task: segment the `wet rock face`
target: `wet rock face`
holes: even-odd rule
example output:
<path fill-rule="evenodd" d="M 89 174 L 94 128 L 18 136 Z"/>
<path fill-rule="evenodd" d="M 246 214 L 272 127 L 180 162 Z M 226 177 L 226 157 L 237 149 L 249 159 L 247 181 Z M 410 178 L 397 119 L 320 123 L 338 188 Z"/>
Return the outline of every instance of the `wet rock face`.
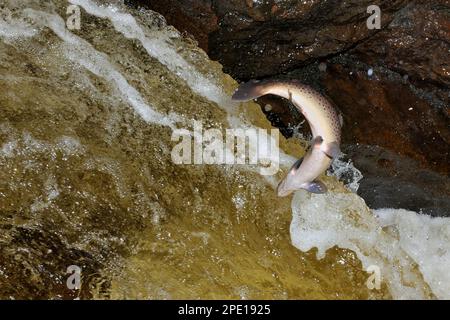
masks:
<path fill-rule="evenodd" d="M 385 29 L 374 35 L 366 42 L 359 45 L 354 50 L 360 59 L 369 64 L 375 64 L 381 62 L 388 68 L 402 75 L 415 85 L 421 88 L 425 88 L 440 99 L 448 102 L 449 98 L 450 74 L 450 63 L 448 58 L 450 51 L 450 2 L 446 0 L 434 0 L 432 1 L 413 1 L 396 13 L 393 20 Z"/>
<path fill-rule="evenodd" d="M 220 60 L 225 65 L 225 71 L 240 79 L 245 79 L 270 76 L 303 66 L 318 59 L 330 56 L 350 49 L 372 35 L 374 31 L 367 28 L 366 23 L 368 6 L 374 4 L 379 5 L 383 11 L 382 20 L 382 25 L 387 25 L 393 18 L 393 14 L 407 2 L 403 0 L 387 1 L 358 0 L 346 1 L 299 1 L 295 0 L 285 1 L 244 1 L 216 1 L 216 9 L 220 20 L 220 28 L 210 35 L 210 54 L 212 58 Z"/>
<path fill-rule="evenodd" d="M 433 106 L 433 100 L 419 95 L 415 92 L 415 87 L 398 75 L 385 69 L 374 68 L 372 77 L 368 75 L 371 71 L 369 66 L 357 67 L 338 63 L 331 64 L 320 78 L 320 85 L 333 102 L 337 105 L 344 117 L 343 140 L 345 144 L 353 144 L 357 143 L 382 146 L 387 149 L 413 159 L 434 170 L 445 173 L 449 173 L 450 153 L 449 155 L 450 134 L 444 108 Z"/>
<path fill-rule="evenodd" d="M 364 179 L 361 180 L 358 193 L 371 208 L 384 208 L 388 202 L 391 208 L 401 208 L 417 212 L 429 214 L 433 216 L 447 216 L 450 211 L 450 182 L 448 178 L 433 171 L 422 168 L 418 165 L 417 161 L 404 157 L 380 147 L 363 145 L 358 145 L 348 146 L 345 150 L 349 158 L 351 158 L 357 168 L 364 172 Z"/>

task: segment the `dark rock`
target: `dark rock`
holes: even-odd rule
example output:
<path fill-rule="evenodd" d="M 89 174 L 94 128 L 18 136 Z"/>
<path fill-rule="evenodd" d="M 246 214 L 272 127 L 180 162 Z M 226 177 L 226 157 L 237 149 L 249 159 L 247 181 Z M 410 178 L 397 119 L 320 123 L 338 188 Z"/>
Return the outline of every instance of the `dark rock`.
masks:
<path fill-rule="evenodd" d="M 345 148 L 348 157 L 350 157 L 357 168 L 364 172 L 365 177 L 361 180 L 358 194 L 363 197 L 369 207 L 376 209 L 381 208 L 401 208 L 435 216 L 447 216 L 450 211 L 450 182 L 448 177 L 423 168 L 415 161 L 398 155 L 385 149 L 378 147 L 363 145 L 352 145 Z"/>
<path fill-rule="evenodd" d="M 376 34 L 367 41 L 357 46 L 354 51 L 360 59 L 369 64 L 382 64 L 389 69 L 406 76 L 409 81 L 420 88 L 426 88 L 431 94 L 435 94 L 440 100 L 448 102 L 444 105 L 448 108 L 450 79 L 450 2 L 446 0 L 435 0 L 431 1 L 413 1 L 396 13 L 392 22 L 383 30 Z"/>
<path fill-rule="evenodd" d="M 61 239 L 59 235 L 50 231 L 46 234 L 35 228 L 27 228 L 4 224 L 0 224 L 0 230 L 3 236 L 0 240 L 0 254 L 2 258 L 0 262 L 0 269 L 2 273 L 0 280 L 1 293 L 3 297 L 13 297 L 17 299 L 28 299 L 32 296 L 36 299 L 73 299 L 77 298 L 86 299 L 93 299 L 91 288 L 101 283 L 101 288 L 109 286 L 109 280 L 100 276 L 98 271 L 105 266 L 87 252 L 71 247 Z M 83 286 L 78 290 L 67 289 L 66 282 L 70 274 L 66 273 L 67 267 L 71 265 L 76 265 L 83 269 Z"/>
<path fill-rule="evenodd" d="M 358 143 L 380 146 L 418 161 L 421 165 L 446 174 L 449 174 L 450 154 L 450 131 L 448 127 L 448 122 L 442 108 L 435 107 L 426 99 L 417 96 L 410 84 L 402 82 L 401 77 L 385 70 L 374 67 L 374 76 L 370 77 L 366 74 L 369 67 L 361 70 L 353 66 L 338 64 L 329 65 L 328 71 L 322 78 L 321 86 L 334 103 L 338 106 L 344 117 L 343 142 L 351 144 Z"/>
<path fill-rule="evenodd" d="M 408 2 L 403 0 L 379 1 L 368 0 L 334 1 L 310 1 L 306 3 L 295 0 L 279 2 L 273 1 L 260 1 L 256 2 L 242 1 L 215 1 L 215 9 L 219 18 L 219 29 L 210 35 L 210 56 L 223 64 L 226 72 L 239 79 L 257 78 L 271 76 L 303 66 L 320 58 L 325 58 L 349 50 L 374 34 L 378 30 L 368 30 L 366 23 L 368 17 L 367 10 L 368 5 L 377 4 L 382 8 L 382 25 L 385 26 L 392 21 L 394 13 Z"/>

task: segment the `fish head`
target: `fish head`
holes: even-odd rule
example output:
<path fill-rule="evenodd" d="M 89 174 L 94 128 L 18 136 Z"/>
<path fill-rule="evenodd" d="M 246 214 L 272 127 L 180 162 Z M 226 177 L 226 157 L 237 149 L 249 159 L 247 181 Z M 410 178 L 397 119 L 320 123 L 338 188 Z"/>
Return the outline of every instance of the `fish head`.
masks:
<path fill-rule="evenodd" d="M 294 164 L 289 171 L 285 177 L 278 185 L 277 189 L 277 193 L 279 197 L 285 197 L 289 195 L 296 190 L 301 189 L 300 186 L 301 182 L 299 180 L 299 173 L 301 164 L 303 160 L 303 158 L 302 158 L 297 161 Z"/>
<path fill-rule="evenodd" d="M 293 189 L 289 187 L 289 183 L 286 182 L 287 179 L 286 178 L 279 182 L 277 189 L 277 193 L 278 197 L 284 197 L 288 196 L 294 191 Z"/>
<path fill-rule="evenodd" d="M 234 93 L 232 97 L 233 102 L 234 101 L 249 101 L 260 97 L 264 95 L 265 95 L 265 91 L 267 86 L 263 81 L 255 80 L 251 80 L 251 81 L 244 83 L 240 84 L 236 91 Z"/>

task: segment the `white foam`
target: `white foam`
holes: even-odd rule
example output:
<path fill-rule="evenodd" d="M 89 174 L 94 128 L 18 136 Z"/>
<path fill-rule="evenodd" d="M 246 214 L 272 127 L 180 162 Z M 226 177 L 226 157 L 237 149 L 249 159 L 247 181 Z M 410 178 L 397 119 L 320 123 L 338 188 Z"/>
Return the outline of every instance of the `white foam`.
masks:
<path fill-rule="evenodd" d="M 425 280 L 437 297 L 441 299 L 450 299 L 450 218 L 436 218 L 403 209 L 379 209 L 373 211 L 377 216 L 381 218 L 381 223 L 399 234 L 399 245 L 417 264 Z"/>
<path fill-rule="evenodd" d="M 37 34 L 38 30 L 22 20 L 18 19 L 12 18 L 11 13 L 6 9 L 0 9 L 0 37 L 6 40 L 15 40 L 19 38 L 28 38 L 32 37 Z"/>
<path fill-rule="evenodd" d="M 429 296 L 427 285 L 436 297 L 443 299 L 450 299 L 450 280 L 449 276 L 450 264 L 449 246 L 450 234 L 450 218 L 432 218 L 403 210 L 377 210 L 376 212 L 389 227 L 382 228 L 383 225 L 366 205 L 363 200 L 355 194 L 329 193 L 322 195 L 309 194 L 304 191 L 297 191 L 292 202 L 293 219 L 290 230 L 293 245 L 303 251 L 308 251 L 313 248 L 318 248 L 318 258 L 323 258 L 327 250 L 335 246 L 352 250 L 361 261 L 365 270 L 372 265 L 378 266 L 382 273 L 382 279 L 386 282 L 393 297 L 397 299 L 422 299 Z M 417 266 L 421 273 L 416 271 Z"/>
<path fill-rule="evenodd" d="M 10 158 L 14 156 L 14 151 L 18 148 L 17 141 L 13 140 L 14 141 L 9 141 L 3 144 L 0 150 L 0 156 L 7 157 L 5 158 Z"/>
<path fill-rule="evenodd" d="M 333 173 L 329 175 L 335 176 L 339 180 L 344 182 L 346 187 L 351 191 L 355 193 L 359 190 L 359 183 L 363 176 L 360 170 L 356 168 L 351 160 L 345 161 L 340 157 L 333 160 L 331 167 Z"/>
<path fill-rule="evenodd" d="M 12 158 L 16 156 L 24 156 L 28 157 L 36 153 L 47 153 L 54 159 L 56 156 L 56 152 L 60 152 L 66 156 L 70 156 L 83 153 L 84 152 L 84 148 L 78 140 L 72 137 L 66 136 L 62 136 L 54 141 L 53 143 L 37 139 L 30 134 L 29 132 L 25 131 L 20 135 L 13 128 L 8 128 L 9 141 L 5 142 L 0 149 L 0 157 L 8 158 Z"/>
<path fill-rule="evenodd" d="M 80 142 L 80 141 L 73 137 L 67 136 L 61 136 L 55 145 L 57 149 L 62 150 L 64 150 L 65 154 L 70 155 L 74 155 L 84 151 L 84 149 Z"/>
<path fill-rule="evenodd" d="M 31 204 L 30 209 L 33 213 L 43 210 L 47 208 L 51 205 L 51 202 L 57 198 L 60 194 L 60 191 L 56 181 L 55 177 L 51 176 L 49 176 L 46 181 L 44 186 L 46 193 L 46 197 L 45 199 L 39 198 L 35 199 L 35 201 Z"/>

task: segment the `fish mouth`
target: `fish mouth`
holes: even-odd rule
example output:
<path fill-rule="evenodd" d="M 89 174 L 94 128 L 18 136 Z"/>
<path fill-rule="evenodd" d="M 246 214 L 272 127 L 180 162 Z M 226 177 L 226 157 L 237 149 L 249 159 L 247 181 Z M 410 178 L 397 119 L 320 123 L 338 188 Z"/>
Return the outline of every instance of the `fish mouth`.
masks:
<path fill-rule="evenodd" d="M 286 188 L 285 180 L 282 180 L 278 185 L 277 189 L 277 193 L 278 197 L 285 197 L 290 195 L 295 190 L 293 190 Z"/>

